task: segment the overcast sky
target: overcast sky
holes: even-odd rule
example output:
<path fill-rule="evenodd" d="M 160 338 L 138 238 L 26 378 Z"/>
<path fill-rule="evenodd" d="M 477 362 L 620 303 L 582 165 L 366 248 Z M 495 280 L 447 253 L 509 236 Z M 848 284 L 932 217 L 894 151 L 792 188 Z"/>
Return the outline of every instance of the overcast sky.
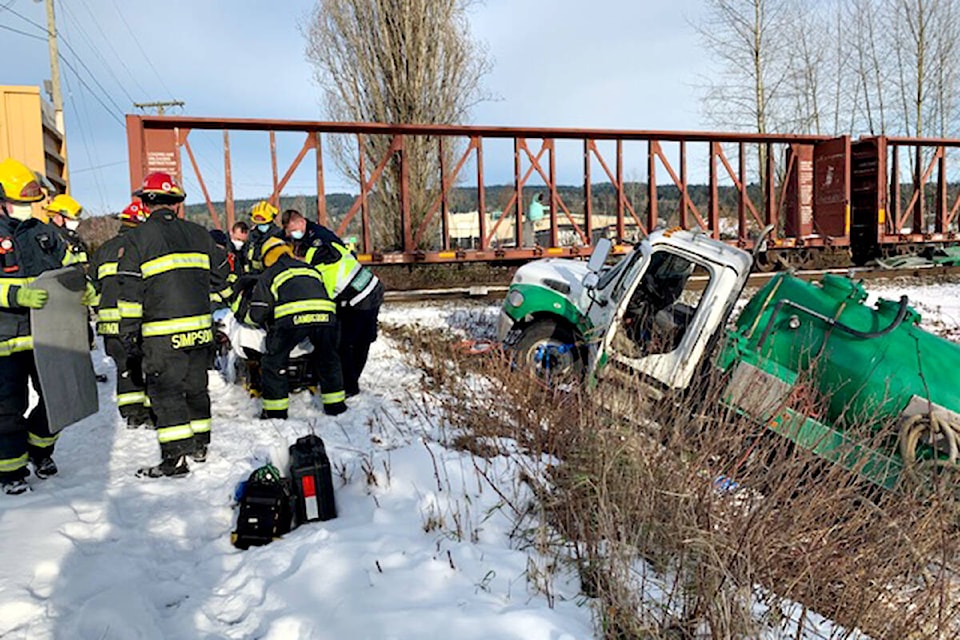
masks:
<path fill-rule="evenodd" d="M 123 114 L 136 112 L 131 103 L 173 99 L 185 101 L 187 115 L 320 120 L 324 116 L 298 27 L 314 4 L 308 0 L 163 0 L 85 0 L 79 3 L 56 0 L 61 53 L 77 72 L 62 64 L 72 193 L 92 212 L 119 210 L 130 198 Z M 689 22 L 697 20 L 703 0 L 590 0 L 489 0 L 471 9 L 471 27 L 476 38 L 487 45 L 494 68 L 483 84 L 498 99 L 476 106 L 470 123 L 481 125 L 645 129 L 710 129 L 702 114 L 697 85 L 708 70 L 699 40 Z M 0 0 L 0 84 L 39 85 L 50 76 L 43 3 L 32 0 Z M 268 193 L 271 180 L 267 134 L 250 134 L 234 142 L 235 190 L 237 197 L 259 197 Z M 221 137 L 190 135 L 213 199 L 223 199 Z M 303 137 L 280 142 L 280 164 L 290 163 Z M 313 189 L 308 170 L 302 179 L 298 173 L 285 193 L 292 195 Z M 185 166 L 185 185 L 193 202 L 200 196 L 199 187 Z M 494 166 L 485 158 L 486 171 L 509 176 L 513 166 Z M 331 175 L 326 190 L 356 190 Z"/>

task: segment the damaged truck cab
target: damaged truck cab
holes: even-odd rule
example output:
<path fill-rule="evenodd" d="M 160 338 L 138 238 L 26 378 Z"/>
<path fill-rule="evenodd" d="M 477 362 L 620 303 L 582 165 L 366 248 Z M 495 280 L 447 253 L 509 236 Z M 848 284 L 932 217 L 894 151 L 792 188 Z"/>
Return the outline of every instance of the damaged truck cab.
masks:
<path fill-rule="evenodd" d="M 655 232 L 612 267 L 603 266 L 611 247 L 607 240 L 600 241 L 588 263 L 561 259 L 540 260 L 521 267 L 516 273 L 502 309 L 498 333 L 502 342 L 515 350 L 518 363 L 535 371 L 541 378 L 594 379 L 613 369 L 639 376 L 648 392 L 656 396 L 668 390 L 685 389 L 717 340 L 746 283 L 753 257 L 744 251 L 698 233 L 678 229 Z"/>
<path fill-rule="evenodd" d="M 808 283 L 789 273 L 778 273 L 745 304 L 735 323 L 728 322 L 750 275 L 753 255 L 694 231 L 656 231 L 613 266 L 604 266 L 611 247 L 607 241 L 599 242 L 589 263 L 549 258 L 520 267 L 508 291 L 500 316 L 499 337 L 521 367 L 528 367 L 549 384 L 584 384 L 602 394 L 606 378 L 654 400 L 690 389 L 699 376 L 720 372 L 724 405 L 828 461 L 842 465 L 875 484 L 890 489 L 897 486 L 904 468 L 919 463 L 929 467 L 960 465 L 960 346 L 919 328 L 920 315 L 903 298 L 898 302 L 882 299 L 869 308 L 864 287 L 848 278 L 826 274 L 820 283 Z"/>

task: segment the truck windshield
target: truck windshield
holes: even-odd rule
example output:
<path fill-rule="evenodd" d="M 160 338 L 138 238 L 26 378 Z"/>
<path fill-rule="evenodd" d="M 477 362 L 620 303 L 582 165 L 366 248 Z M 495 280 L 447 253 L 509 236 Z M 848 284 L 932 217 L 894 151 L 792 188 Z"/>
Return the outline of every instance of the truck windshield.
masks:
<path fill-rule="evenodd" d="M 648 251 L 643 249 L 644 245 L 638 245 L 635 249 L 622 258 L 617 264 L 602 272 L 598 282 L 597 289 L 604 290 L 617 280 L 642 258 Z M 618 300 L 622 294 L 622 287 L 617 287 L 617 290 L 612 291 L 611 296 L 614 300 Z"/>

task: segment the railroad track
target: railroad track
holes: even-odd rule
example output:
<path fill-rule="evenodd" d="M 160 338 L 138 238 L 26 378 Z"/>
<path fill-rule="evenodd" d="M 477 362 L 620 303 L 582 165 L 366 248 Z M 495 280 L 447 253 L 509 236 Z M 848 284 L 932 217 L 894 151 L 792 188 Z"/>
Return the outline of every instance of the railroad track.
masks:
<path fill-rule="evenodd" d="M 854 267 L 795 271 L 795 274 L 805 280 L 816 280 L 828 273 L 866 280 L 881 280 L 899 277 L 931 278 L 953 276 L 960 276 L 960 266 L 913 266 L 897 269 L 887 269 L 875 267 Z M 407 290 L 388 290 L 385 294 L 385 300 L 389 302 L 412 302 L 432 300 L 485 300 L 502 299 L 508 289 L 508 285 L 473 285 L 456 287 Z M 759 272 L 751 275 L 747 287 L 759 287 L 779 272 Z M 693 281 L 706 282 L 704 277 L 693 277 Z"/>

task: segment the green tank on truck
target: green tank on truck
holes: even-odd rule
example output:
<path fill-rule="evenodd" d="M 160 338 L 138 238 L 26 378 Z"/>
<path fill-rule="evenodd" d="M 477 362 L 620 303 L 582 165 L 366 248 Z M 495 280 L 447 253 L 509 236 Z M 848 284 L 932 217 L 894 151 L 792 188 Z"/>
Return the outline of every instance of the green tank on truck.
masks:
<path fill-rule="evenodd" d="M 602 240 L 588 263 L 553 259 L 534 262 L 519 268 L 502 307 L 498 332 L 505 346 L 515 351 L 515 361 L 551 383 L 561 376 L 584 383 L 593 393 L 603 393 L 606 377 L 627 378 L 639 393 L 657 400 L 687 389 L 706 365 L 725 373 L 725 403 L 829 461 L 841 464 L 879 485 L 893 489 L 905 465 L 920 458 L 956 463 L 960 430 L 960 393 L 954 383 L 960 369 L 960 346 L 919 329 L 920 315 L 903 300 L 880 300 L 870 308 L 862 284 L 828 273 L 820 283 L 808 283 L 788 273 L 778 274 L 746 303 L 734 324 L 729 322 L 753 265 L 751 254 L 694 231 L 656 231 L 611 266 L 605 264 L 612 245 Z M 800 385 L 816 390 L 817 415 L 809 415 L 791 406 L 795 389 Z M 875 436 L 854 442 L 851 429 L 868 424 Z"/>

